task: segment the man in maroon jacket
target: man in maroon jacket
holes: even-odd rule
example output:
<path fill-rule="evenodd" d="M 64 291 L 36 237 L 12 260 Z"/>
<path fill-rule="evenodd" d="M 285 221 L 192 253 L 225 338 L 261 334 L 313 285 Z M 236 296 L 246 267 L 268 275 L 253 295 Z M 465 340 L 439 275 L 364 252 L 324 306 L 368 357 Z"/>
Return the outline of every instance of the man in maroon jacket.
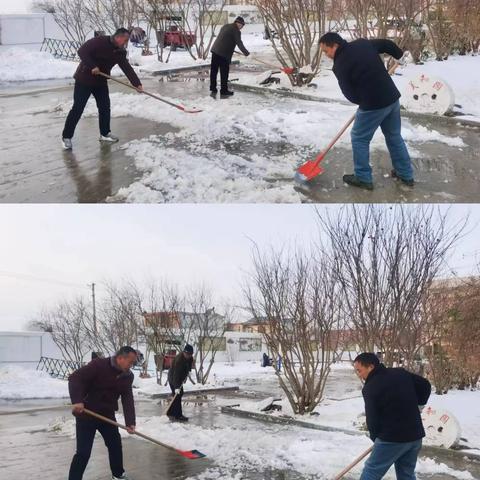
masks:
<path fill-rule="evenodd" d="M 141 93 L 143 89 L 141 82 L 126 58 L 126 48 L 129 38 L 129 31 L 120 27 L 113 36 L 99 36 L 91 39 L 84 43 L 78 51 L 81 62 L 74 75 L 75 80 L 74 95 L 74 104 L 67 117 L 62 136 L 62 143 L 65 150 L 72 150 L 72 140 L 76 126 L 82 115 L 85 107 L 91 95 L 95 98 L 99 114 L 100 141 L 114 143 L 119 139 L 110 133 L 110 100 L 107 79 L 98 73 L 103 73 L 109 75 L 113 67 L 118 64 L 133 86 Z"/>
<path fill-rule="evenodd" d="M 70 375 L 69 380 L 69 392 L 73 406 L 72 411 L 76 418 L 76 433 L 77 449 L 71 463 L 68 480 L 81 480 L 89 460 L 94 439 L 97 430 L 101 434 L 108 449 L 112 480 L 128 479 L 123 468 L 123 457 L 121 439 L 118 428 L 88 415 L 82 411 L 86 408 L 111 419 L 115 421 L 115 413 L 118 409 L 118 399 L 121 398 L 128 433 L 135 433 L 135 412 L 132 385 L 134 376 L 130 369 L 137 360 L 137 353 L 132 347 L 124 346 L 113 357 L 105 358 L 96 358 Z"/>

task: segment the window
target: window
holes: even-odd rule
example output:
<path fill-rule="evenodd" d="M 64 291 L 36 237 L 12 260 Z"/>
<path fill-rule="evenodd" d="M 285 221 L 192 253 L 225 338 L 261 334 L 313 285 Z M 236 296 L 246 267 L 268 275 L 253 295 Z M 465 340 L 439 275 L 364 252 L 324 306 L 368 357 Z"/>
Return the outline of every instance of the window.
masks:
<path fill-rule="evenodd" d="M 204 352 L 213 351 L 226 351 L 226 337 L 201 337 L 199 342 L 202 346 Z"/>

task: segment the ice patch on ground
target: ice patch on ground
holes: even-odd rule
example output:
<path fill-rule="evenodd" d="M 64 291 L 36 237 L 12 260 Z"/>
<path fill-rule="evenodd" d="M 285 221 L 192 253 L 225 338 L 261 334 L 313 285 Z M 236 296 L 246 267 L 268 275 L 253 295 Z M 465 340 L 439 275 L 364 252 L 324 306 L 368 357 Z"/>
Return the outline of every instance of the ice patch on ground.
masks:
<path fill-rule="evenodd" d="M 0 399 L 27 399 L 50 398 L 66 398 L 69 396 L 67 382 L 62 380 L 52 378 L 48 373 L 25 368 L 14 365 L 0 366 Z"/>

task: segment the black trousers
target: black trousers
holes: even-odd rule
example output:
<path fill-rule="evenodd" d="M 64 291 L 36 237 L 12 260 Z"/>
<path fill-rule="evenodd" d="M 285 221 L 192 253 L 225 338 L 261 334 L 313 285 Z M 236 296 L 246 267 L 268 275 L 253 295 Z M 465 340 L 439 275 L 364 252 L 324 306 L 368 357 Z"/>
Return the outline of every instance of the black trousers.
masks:
<path fill-rule="evenodd" d="M 212 52 L 211 66 L 210 75 L 210 90 L 213 91 L 217 89 L 217 80 L 218 72 L 220 69 L 221 85 L 221 92 L 225 92 L 228 91 L 228 81 L 230 65 L 230 60 L 226 58 L 216 54 Z"/>
<path fill-rule="evenodd" d="M 91 95 L 95 98 L 99 114 L 99 126 L 101 135 L 107 135 L 110 131 L 110 101 L 108 85 L 104 85 L 96 87 L 92 87 L 81 83 L 77 81 L 74 87 L 74 102 L 72 108 L 68 114 L 63 132 L 61 137 L 72 139 L 74 134 L 75 129 L 82 115 L 86 105 Z"/>
<path fill-rule="evenodd" d="M 110 467 L 113 476 L 120 477 L 124 474 L 122 445 L 119 431 L 117 427 L 95 419 L 83 418 L 76 418 L 76 452 L 71 463 L 68 480 L 81 480 L 82 478 L 90 457 L 95 435 L 97 430 L 102 436 L 108 450 Z"/>
<path fill-rule="evenodd" d="M 180 393 L 175 399 L 167 412 L 167 416 L 172 416 L 170 417 L 178 418 L 182 416 L 183 414 L 182 407 L 183 387 L 180 388 Z M 173 395 L 175 395 L 175 388 L 171 385 L 173 384 L 169 384 Z"/>

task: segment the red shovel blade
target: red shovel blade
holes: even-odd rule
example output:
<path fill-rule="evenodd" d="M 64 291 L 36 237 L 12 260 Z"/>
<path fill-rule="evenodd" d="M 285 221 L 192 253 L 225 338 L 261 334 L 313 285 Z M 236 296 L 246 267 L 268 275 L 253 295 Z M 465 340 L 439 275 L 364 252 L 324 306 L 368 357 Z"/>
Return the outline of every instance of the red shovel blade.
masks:
<path fill-rule="evenodd" d="M 298 181 L 302 182 L 306 182 L 311 180 L 325 171 L 320 165 L 320 163 L 323 159 L 324 155 L 322 153 L 317 159 L 308 161 L 298 168 L 295 176 Z"/>
<path fill-rule="evenodd" d="M 178 453 L 184 457 L 190 459 L 198 459 L 206 457 L 206 455 L 202 453 L 197 450 L 193 450 L 187 451 L 177 450 Z"/>

